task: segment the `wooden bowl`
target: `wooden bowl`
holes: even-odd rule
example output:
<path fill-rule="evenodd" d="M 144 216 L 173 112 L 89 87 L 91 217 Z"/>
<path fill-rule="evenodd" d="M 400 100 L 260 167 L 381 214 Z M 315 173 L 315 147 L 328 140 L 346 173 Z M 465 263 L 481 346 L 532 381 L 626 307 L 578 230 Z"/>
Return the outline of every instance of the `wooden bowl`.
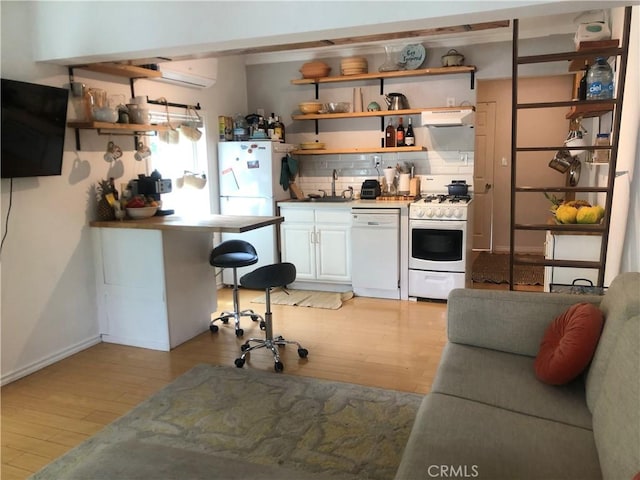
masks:
<path fill-rule="evenodd" d="M 305 150 L 318 150 L 325 149 L 325 143 L 319 142 L 304 142 L 300 144 L 300 149 Z"/>
<path fill-rule="evenodd" d="M 313 114 L 317 113 L 323 108 L 323 104 L 319 102 L 303 102 L 299 104 L 299 110 L 304 114 Z"/>
<path fill-rule="evenodd" d="M 328 76 L 331 69 L 326 63 L 318 61 L 308 62 L 302 65 L 300 71 L 304 79 L 313 79 L 320 78 Z"/>

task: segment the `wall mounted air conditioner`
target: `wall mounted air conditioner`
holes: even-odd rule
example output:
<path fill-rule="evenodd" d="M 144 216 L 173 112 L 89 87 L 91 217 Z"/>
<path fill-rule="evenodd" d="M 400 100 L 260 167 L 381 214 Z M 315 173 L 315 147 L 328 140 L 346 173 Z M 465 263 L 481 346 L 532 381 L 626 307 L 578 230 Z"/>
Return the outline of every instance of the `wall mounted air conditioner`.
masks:
<path fill-rule="evenodd" d="M 459 108 L 453 107 L 451 108 L 444 108 L 425 111 L 421 113 L 421 125 L 429 127 L 474 126 L 474 107 L 461 107 Z"/>
<path fill-rule="evenodd" d="M 217 58 L 206 58 L 204 59 L 199 59 L 165 62 L 157 64 L 157 69 L 162 75 L 158 80 L 170 83 L 193 88 L 208 88 L 215 84 L 217 76 Z"/>

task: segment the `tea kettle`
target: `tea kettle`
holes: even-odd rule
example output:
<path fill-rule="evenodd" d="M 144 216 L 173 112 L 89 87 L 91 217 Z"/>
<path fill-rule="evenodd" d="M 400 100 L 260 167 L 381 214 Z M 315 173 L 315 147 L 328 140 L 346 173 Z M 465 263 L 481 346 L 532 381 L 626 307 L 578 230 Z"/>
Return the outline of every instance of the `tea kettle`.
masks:
<path fill-rule="evenodd" d="M 397 110 L 410 109 L 409 104 L 407 99 L 405 95 L 398 93 L 391 93 L 384 96 L 385 101 L 388 107 L 388 110 Z"/>

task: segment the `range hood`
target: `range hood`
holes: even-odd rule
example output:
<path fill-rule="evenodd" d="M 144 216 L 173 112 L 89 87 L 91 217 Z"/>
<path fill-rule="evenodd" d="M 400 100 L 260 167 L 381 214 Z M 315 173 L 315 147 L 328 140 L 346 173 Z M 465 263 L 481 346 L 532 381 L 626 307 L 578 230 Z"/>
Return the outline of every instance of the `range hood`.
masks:
<path fill-rule="evenodd" d="M 421 114 L 421 125 L 429 127 L 440 127 L 463 126 L 468 126 L 473 127 L 474 123 L 474 107 L 448 107 L 423 111 Z"/>

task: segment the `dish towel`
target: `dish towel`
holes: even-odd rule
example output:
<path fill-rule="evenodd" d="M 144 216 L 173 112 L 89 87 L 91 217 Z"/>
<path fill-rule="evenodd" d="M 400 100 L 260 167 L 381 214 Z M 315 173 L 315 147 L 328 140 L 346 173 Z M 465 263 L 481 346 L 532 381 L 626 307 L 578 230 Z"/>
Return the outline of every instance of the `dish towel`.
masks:
<path fill-rule="evenodd" d="M 289 154 L 281 159 L 281 170 L 280 183 L 284 190 L 287 191 L 291 180 L 294 180 L 298 172 L 298 161 Z"/>

